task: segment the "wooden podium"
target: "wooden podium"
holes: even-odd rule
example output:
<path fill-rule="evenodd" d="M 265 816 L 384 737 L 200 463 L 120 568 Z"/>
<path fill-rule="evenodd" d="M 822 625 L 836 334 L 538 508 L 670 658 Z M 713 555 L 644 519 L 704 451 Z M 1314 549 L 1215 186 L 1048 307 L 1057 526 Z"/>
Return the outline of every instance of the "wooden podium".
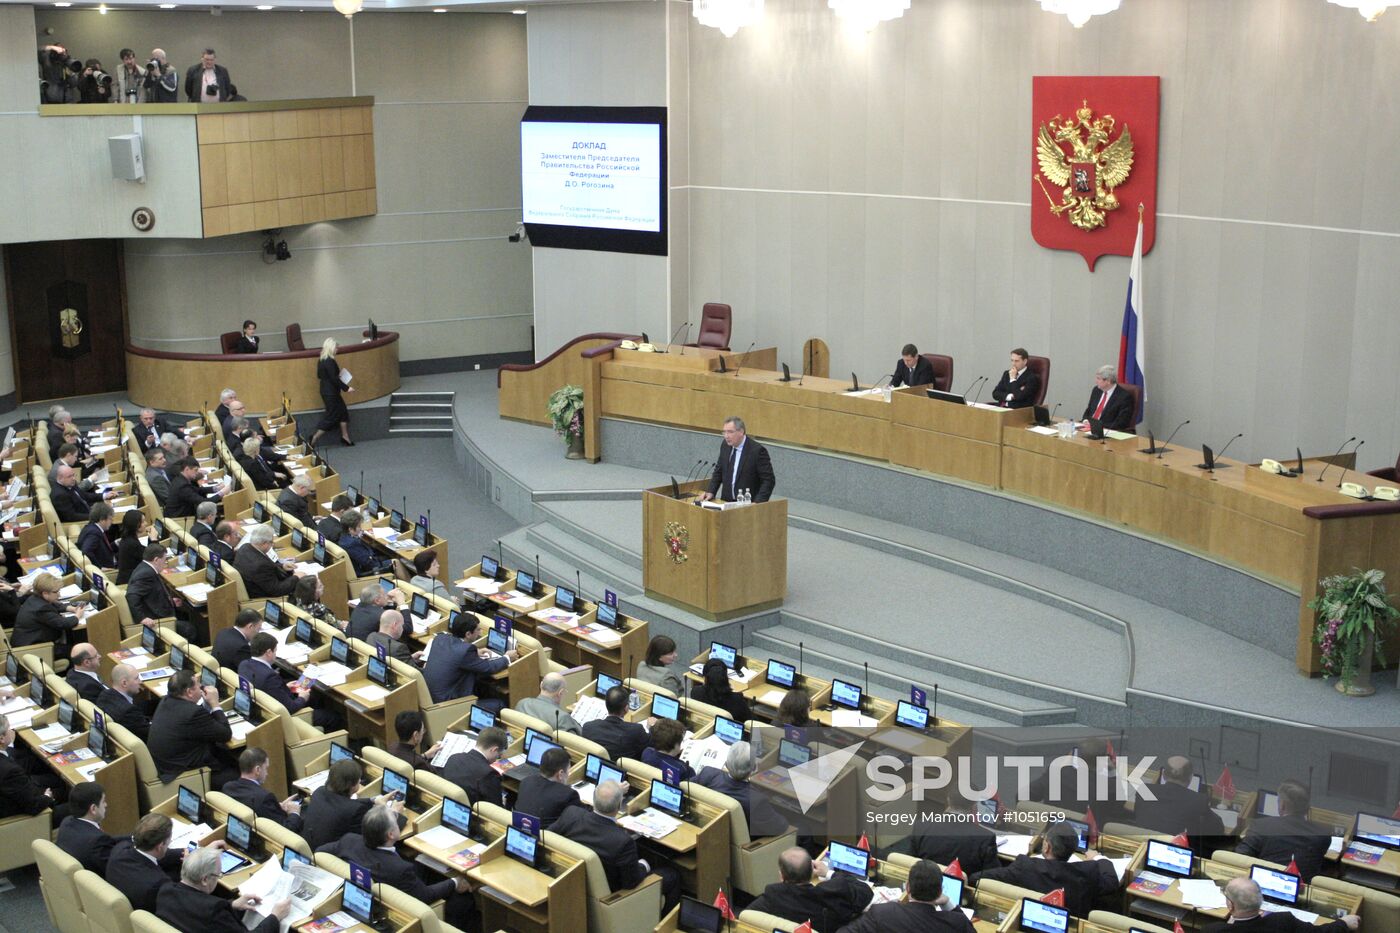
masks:
<path fill-rule="evenodd" d="M 783 499 L 722 510 L 703 508 L 695 504 L 695 496 L 706 488 L 706 480 L 681 485 L 682 499 L 673 498 L 671 486 L 643 490 L 643 582 L 647 595 L 678 605 L 714 622 L 781 605 L 787 584 L 787 502 Z"/>

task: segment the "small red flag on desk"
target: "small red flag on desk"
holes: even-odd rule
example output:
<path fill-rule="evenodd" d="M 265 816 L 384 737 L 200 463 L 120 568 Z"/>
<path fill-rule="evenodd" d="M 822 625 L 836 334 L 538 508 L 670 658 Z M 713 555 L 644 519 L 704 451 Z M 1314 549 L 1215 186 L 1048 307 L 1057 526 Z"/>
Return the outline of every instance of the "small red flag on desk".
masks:
<path fill-rule="evenodd" d="M 1106 742 L 1106 757 L 1111 761 L 1117 758 L 1112 741 L 1109 738 Z"/>
<path fill-rule="evenodd" d="M 1061 907 L 1065 906 L 1065 888 L 1057 888 L 1046 894 L 1041 898 L 1041 902 L 1054 906 Z"/>
<path fill-rule="evenodd" d="M 1221 774 L 1213 788 L 1222 801 L 1232 801 L 1236 794 L 1236 789 L 1227 764 L 1223 769 Z"/>
<path fill-rule="evenodd" d="M 1088 835 L 1087 844 L 1091 847 L 1095 845 L 1099 834 L 1099 827 L 1091 806 L 1086 809 L 1085 819 L 1088 827 Z"/>
<path fill-rule="evenodd" d="M 1171 839 L 1171 844 L 1182 847 L 1189 847 L 1189 839 L 1186 831 L 1184 830 Z"/>
<path fill-rule="evenodd" d="M 726 920 L 733 921 L 737 919 L 732 911 L 729 901 L 724 891 L 720 888 L 714 901 L 713 906 L 718 909 Z"/>
<path fill-rule="evenodd" d="M 862 833 L 857 843 L 857 847 L 865 851 L 870 851 L 870 845 L 867 834 Z"/>
<path fill-rule="evenodd" d="M 1175 921 L 1174 920 L 1173 933 L 1185 933 L 1184 929 L 1181 925 L 1179 920 Z"/>
<path fill-rule="evenodd" d="M 1291 856 L 1288 864 L 1285 871 L 1292 874 L 1300 874 L 1296 861 L 1296 856 Z"/>
<path fill-rule="evenodd" d="M 965 879 L 965 874 L 960 864 L 960 859 L 956 858 L 947 866 L 945 874 L 961 879 Z"/>
<path fill-rule="evenodd" d="M 794 933 L 813 933 L 813 928 L 810 919 L 809 919 L 794 929 Z"/>

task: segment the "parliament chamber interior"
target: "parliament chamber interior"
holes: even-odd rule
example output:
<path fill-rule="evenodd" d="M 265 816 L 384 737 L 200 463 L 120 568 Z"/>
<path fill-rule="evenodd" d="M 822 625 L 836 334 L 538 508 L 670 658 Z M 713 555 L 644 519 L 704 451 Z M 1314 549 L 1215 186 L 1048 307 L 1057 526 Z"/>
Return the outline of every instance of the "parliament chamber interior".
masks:
<path fill-rule="evenodd" d="M 0 933 L 261 933 L 1184 933 L 1400 931 L 1400 372 L 1387 358 L 1400 279 L 1400 10 L 1400 0 L 378 0 L 0 3 L 0 309 L 0 542 Z"/>

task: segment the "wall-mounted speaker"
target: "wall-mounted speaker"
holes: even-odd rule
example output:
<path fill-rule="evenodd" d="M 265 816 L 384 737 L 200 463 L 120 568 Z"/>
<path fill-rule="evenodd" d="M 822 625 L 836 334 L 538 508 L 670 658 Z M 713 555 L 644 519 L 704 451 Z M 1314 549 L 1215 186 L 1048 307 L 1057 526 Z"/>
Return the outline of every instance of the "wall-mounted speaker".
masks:
<path fill-rule="evenodd" d="M 142 154 L 142 140 L 140 134 L 127 134 L 110 137 L 108 139 L 112 173 L 114 178 L 122 180 L 140 181 L 145 178 L 144 162 Z"/>

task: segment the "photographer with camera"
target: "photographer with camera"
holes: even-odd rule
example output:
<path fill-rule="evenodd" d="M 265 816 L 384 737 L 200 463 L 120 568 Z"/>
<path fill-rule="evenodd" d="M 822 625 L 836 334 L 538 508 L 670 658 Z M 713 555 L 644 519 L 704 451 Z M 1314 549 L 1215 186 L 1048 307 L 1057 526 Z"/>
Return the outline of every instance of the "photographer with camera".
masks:
<path fill-rule="evenodd" d="M 186 73 L 184 90 L 189 103 L 207 103 L 228 101 L 229 95 L 230 76 L 228 70 L 215 62 L 215 51 L 211 48 L 206 48 L 201 57 L 201 62 L 191 67 Z"/>
<path fill-rule="evenodd" d="M 80 102 L 81 96 L 79 76 L 83 70 L 82 62 L 69 56 L 67 48 L 58 42 L 43 46 L 38 52 L 41 104 L 64 104 Z"/>
<path fill-rule="evenodd" d="M 178 103 L 178 72 L 167 62 L 165 52 L 161 49 L 157 48 L 152 51 L 150 60 L 146 63 L 143 84 L 146 91 L 146 101 L 153 103 Z"/>
<path fill-rule="evenodd" d="M 116 92 L 113 97 L 113 102 L 128 104 L 147 103 L 147 98 L 143 71 L 136 61 L 134 51 L 125 47 L 120 53 L 121 64 L 117 70 L 116 79 Z"/>
<path fill-rule="evenodd" d="M 103 104 L 111 102 L 112 94 L 113 76 L 107 73 L 98 59 L 92 58 L 85 62 L 81 77 L 80 88 L 81 102 Z"/>

